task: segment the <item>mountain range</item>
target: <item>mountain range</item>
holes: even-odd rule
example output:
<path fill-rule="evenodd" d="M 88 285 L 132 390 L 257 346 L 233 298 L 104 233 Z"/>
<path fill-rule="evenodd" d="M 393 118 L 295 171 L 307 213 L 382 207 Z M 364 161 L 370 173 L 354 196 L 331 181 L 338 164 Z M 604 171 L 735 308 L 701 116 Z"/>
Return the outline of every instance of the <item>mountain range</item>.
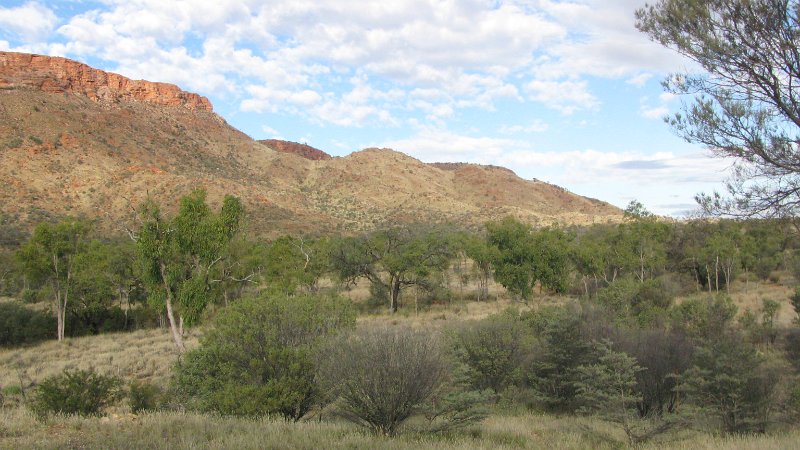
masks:
<path fill-rule="evenodd" d="M 257 235 L 272 236 L 287 233 L 317 234 L 352 233 L 398 223 L 453 223 L 473 228 L 508 215 L 536 225 L 619 222 L 623 212 L 608 203 L 576 195 L 544 181 L 522 179 L 508 168 L 460 163 L 425 163 L 392 149 L 364 149 L 339 158 L 304 144 L 273 140 L 255 140 L 231 126 L 216 113 L 207 98 L 184 91 L 175 85 L 131 79 L 64 58 L 0 51 L 0 180 L 0 215 L 26 228 L 40 221 L 64 215 L 82 215 L 97 219 L 100 228 L 112 230 L 135 225 L 134 208 L 150 195 L 170 212 L 176 210 L 179 198 L 197 187 L 206 189 L 210 203 L 217 206 L 225 194 L 240 196 L 248 212 L 248 228 Z"/>

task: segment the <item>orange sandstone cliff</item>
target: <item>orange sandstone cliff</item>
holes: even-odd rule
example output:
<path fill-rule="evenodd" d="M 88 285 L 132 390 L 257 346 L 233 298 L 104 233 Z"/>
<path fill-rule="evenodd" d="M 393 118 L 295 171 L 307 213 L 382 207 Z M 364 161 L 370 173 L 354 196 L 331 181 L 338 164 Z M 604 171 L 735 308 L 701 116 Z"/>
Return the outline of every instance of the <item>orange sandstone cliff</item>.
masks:
<path fill-rule="evenodd" d="M 82 95 L 99 102 L 141 102 L 164 106 L 183 107 L 192 110 L 212 111 L 212 106 L 207 98 L 194 93 L 185 92 L 173 84 L 130 79 L 115 73 L 106 72 L 66 58 L 11 52 L 0 52 L 0 88 L 31 87 L 49 93 L 68 93 Z"/>

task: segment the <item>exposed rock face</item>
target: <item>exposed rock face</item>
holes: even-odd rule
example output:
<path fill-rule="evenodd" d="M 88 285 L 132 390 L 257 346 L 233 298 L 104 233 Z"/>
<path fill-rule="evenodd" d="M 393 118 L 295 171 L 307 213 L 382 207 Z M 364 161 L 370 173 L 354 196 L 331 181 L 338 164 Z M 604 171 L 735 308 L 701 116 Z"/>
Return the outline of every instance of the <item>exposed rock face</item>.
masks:
<path fill-rule="evenodd" d="M 270 139 L 272 140 L 259 140 L 258 142 L 264 144 L 277 151 L 284 153 L 294 154 L 310 160 L 327 160 L 332 158 L 330 155 L 323 151 L 307 145 L 289 141 Z"/>
<path fill-rule="evenodd" d="M 130 79 L 115 73 L 106 72 L 72 60 L 60 57 L 53 57 L 24 53 L 0 52 L 0 88 L 23 86 L 32 87 L 50 93 L 69 93 L 83 95 L 97 102 L 142 102 L 165 106 L 182 107 L 192 110 L 212 111 L 212 106 L 208 99 L 197 94 L 183 91 L 173 84 Z"/>

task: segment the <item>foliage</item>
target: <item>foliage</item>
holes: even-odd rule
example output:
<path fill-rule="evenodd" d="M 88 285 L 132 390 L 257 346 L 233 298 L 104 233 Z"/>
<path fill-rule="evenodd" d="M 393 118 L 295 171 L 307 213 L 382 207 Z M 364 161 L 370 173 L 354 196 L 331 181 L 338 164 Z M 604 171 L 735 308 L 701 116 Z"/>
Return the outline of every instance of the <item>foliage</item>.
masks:
<path fill-rule="evenodd" d="M 53 316 L 45 312 L 29 308 L 17 302 L 0 302 L 0 347 L 7 346 L 15 346 L 37 342 L 55 337 L 53 330 L 55 323 Z"/>
<path fill-rule="evenodd" d="M 121 380 L 115 377 L 99 374 L 91 370 L 67 370 L 62 373 L 45 379 L 36 387 L 33 398 L 29 406 L 37 416 L 42 417 L 52 414 L 75 414 L 85 416 L 95 416 L 100 415 L 105 407 L 112 405 L 122 398 Z"/>
<path fill-rule="evenodd" d="M 714 415 L 720 420 L 723 431 L 730 433 L 764 432 L 776 407 L 776 398 L 784 368 L 770 363 L 755 347 L 745 342 L 740 334 L 730 332 L 721 334 L 701 347 L 696 351 L 692 367 L 681 376 L 680 391 L 685 393 L 690 401 Z"/>
<path fill-rule="evenodd" d="M 496 395 L 500 394 L 511 385 L 518 383 L 522 377 L 523 350 L 525 334 L 525 325 L 520 319 L 518 314 L 512 311 L 495 315 L 474 323 L 468 323 L 457 331 L 454 337 L 454 354 L 457 361 L 464 366 L 466 377 L 473 388 L 479 390 L 490 390 Z"/>
<path fill-rule="evenodd" d="M 793 320 L 795 324 L 800 324 L 800 286 L 798 286 L 790 299 L 792 307 L 794 311 L 796 316 Z"/>
<path fill-rule="evenodd" d="M 23 273 L 33 281 L 48 284 L 53 294 L 53 309 L 56 316 L 56 336 L 59 341 L 63 340 L 65 336 L 67 310 L 70 303 L 70 292 L 74 283 L 73 276 L 75 272 L 75 259 L 84 249 L 86 245 L 86 238 L 91 226 L 87 222 L 71 218 L 67 218 L 56 224 L 44 223 L 37 225 L 30 239 L 19 249 L 17 254 Z"/>
<path fill-rule="evenodd" d="M 248 416 L 257 416 L 277 414 L 296 421 L 324 399 L 315 379 L 315 365 L 319 355 L 318 350 L 320 343 L 342 328 L 353 326 L 355 317 L 350 302 L 342 298 L 329 296 L 308 296 L 292 297 L 268 295 L 256 298 L 245 298 L 222 310 L 215 320 L 214 325 L 202 339 L 201 347 L 187 353 L 175 370 L 174 382 L 178 392 L 186 398 L 190 407 L 205 411 L 214 411 L 225 414 Z"/>
<path fill-rule="evenodd" d="M 466 256 L 473 261 L 473 269 L 477 276 L 479 283 L 478 301 L 488 298 L 488 284 L 493 275 L 493 269 L 494 263 L 499 257 L 499 252 L 497 248 L 491 245 L 483 238 L 473 235 L 468 235 L 463 244 Z"/>
<path fill-rule="evenodd" d="M 363 277 L 369 280 L 377 292 L 387 292 L 390 312 L 396 312 L 399 306 L 401 291 L 410 286 L 419 286 L 426 287 L 434 282 L 434 275 L 447 269 L 455 253 L 455 245 L 449 233 L 441 230 L 410 226 L 378 231 L 365 236 L 343 238 L 332 244 L 330 261 L 332 267 L 342 281 L 351 282 Z"/>
<path fill-rule="evenodd" d="M 441 388 L 447 377 L 447 368 L 439 341 L 429 334 L 406 329 L 376 328 L 344 336 L 329 345 L 320 368 L 322 380 L 333 395 L 339 399 L 337 406 L 340 413 L 346 419 L 382 435 L 393 436 L 401 425 L 413 414 L 424 412 L 420 409 Z"/>
<path fill-rule="evenodd" d="M 698 296 L 687 299 L 671 310 L 672 323 L 674 328 L 683 332 L 688 336 L 699 341 L 707 342 L 713 337 L 722 335 L 729 327 L 736 314 L 737 308 L 728 295 L 722 294 Z"/>
<path fill-rule="evenodd" d="M 797 89 L 800 84 L 800 63 L 797 56 L 797 43 L 800 32 L 800 8 L 796 0 L 661 0 L 637 11 L 637 27 L 658 42 L 677 51 L 700 65 L 705 73 L 673 75 L 664 82 L 665 88 L 672 93 L 694 95 L 693 103 L 668 121 L 676 132 L 689 141 L 705 145 L 719 156 L 736 158 L 738 162 L 727 187 L 730 198 L 725 198 L 718 193 L 698 196 L 698 200 L 707 212 L 718 213 L 770 216 L 795 216 L 800 203 L 799 190 L 800 155 L 795 141 L 800 123 L 800 100 Z"/>
<path fill-rule="evenodd" d="M 653 418 L 678 413 L 679 395 L 675 390 L 680 375 L 691 366 L 694 346 L 682 332 L 676 330 L 655 328 L 645 328 L 643 329 L 621 329 L 613 337 L 613 349 L 622 351 L 635 358 L 643 370 L 637 372 L 635 391 L 639 397 L 636 407 L 640 418 Z"/>
<path fill-rule="evenodd" d="M 273 241 L 266 253 L 265 275 L 268 283 L 273 289 L 288 294 L 294 293 L 298 287 L 304 287 L 310 291 L 316 290 L 317 282 L 327 269 L 328 261 L 328 241 L 323 239 L 309 240 L 287 236 L 282 236 Z"/>
<path fill-rule="evenodd" d="M 620 322 L 634 324 L 640 326 L 647 326 L 661 318 L 672 304 L 672 300 L 660 280 L 647 280 L 643 282 L 638 282 L 631 278 L 627 277 L 618 279 L 606 287 L 597 291 L 596 296 L 597 301 L 614 312 Z"/>
<path fill-rule="evenodd" d="M 155 411 L 159 409 L 163 402 L 165 394 L 159 386 L 154 384 L 142 381 L 134 380 L 128 385 L 128 394 L 129 406 L 132 413 L 137 414 L 142 412 Z"/>
<path fill-rule="evenodd" d="M 181 199 L 178 215 L 171 219 L 162 218 L 159 207 L 150 200 L 142 206 L 143 224 L 137 235 L 137 246 L 139 261 L 143 269 L 143 276 L 150 295 L 149 300 L 152 305 L 166 311 L 175 343 L 180 351 L 185 350 L 180 330 L 184 318 L 189 326 L 198 320 L 205 307 L 222 295 L 216 290 L 220 283 L 213 283 L 228 244 L 239 230 L 243 214 L 241 202 L 236 197 L 226 196 L 219 213 L 215 215 L 206 203 L 206 193 L 202 190 L 196 190 Z"/>
<path fill-rule="evenodd" d="M 570 267 L 569 248 L 572 237 L 560 229 L 548 228 L 534 231 L 528 226 L 511 217 L 507 217 L 499 222 L 491 222 L 486 225 L 488 242 L 497 249 L 499 255 L 495 258 L 495 279 L 514 295 L 524 300 L 529 299 L 537 282 L 543 287 L 558 292 L 565 292 Z"/>
<path fill-rule="evenodd" d="M 531 313 L 527 319 L 532 326 L 534 335 L 538 340 L 530 353 L 526 376 L 526 381 L 535 391 L 542 405 L 549 411 L 570 412 L 575 411 L 579 406 L 576 399 L 576 387 L 577 367 L 594 362 L 595 355 L 594 349 L 590 341 L 584 337 L 582 320 L 579 312 L 567 307 L 546 307 Z"/>
<path fill-rule="evenodd" d="M 666 264 L 666 241 L 670 231 L 669 226 L 657 220 L 651 216 L 631 216 L 630 220 L 619 225 L 610 237 L 610 246 L 611 252 L 610 261 L 612 265 L 618 272 L 632 275 L 640 282 L 653 278 L 663 271 Z"/>

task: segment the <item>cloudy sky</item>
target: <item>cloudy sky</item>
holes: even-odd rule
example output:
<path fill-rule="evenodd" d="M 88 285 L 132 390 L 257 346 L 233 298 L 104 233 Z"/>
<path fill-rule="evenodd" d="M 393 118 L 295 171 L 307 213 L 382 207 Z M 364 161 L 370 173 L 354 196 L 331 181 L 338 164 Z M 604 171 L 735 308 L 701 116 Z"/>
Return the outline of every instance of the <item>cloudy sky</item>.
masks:
<path fill-rule="evenodd" d="M 659 82 L 670 72 L 692 70 L 690 62 L 650 41 L 634 28 L 634 11 L 647 0 L 388 0 L 371 2 L 362 0 L 119 0 L 27 1 L 1 0 L 0 5 L 0 49 L 64 56 L 136 79 L 171 82 L 210 98 L 217 114 L 256 139 L 275 138 L 307 143 L 337 156 L 368 147 L 390 147 L 427 162 L 456 161 L 503 165 L 525 178 L 537 178 L 623 207 L 634 198 L 659 214 L 680 215 L 695 207 L 693 195 L 720 187 L 730 162 L 711 158 L 705 149 L 685 143 L 671 132 L 662 117 L 679 110 L 683 100 L 664 93 Z"/>

